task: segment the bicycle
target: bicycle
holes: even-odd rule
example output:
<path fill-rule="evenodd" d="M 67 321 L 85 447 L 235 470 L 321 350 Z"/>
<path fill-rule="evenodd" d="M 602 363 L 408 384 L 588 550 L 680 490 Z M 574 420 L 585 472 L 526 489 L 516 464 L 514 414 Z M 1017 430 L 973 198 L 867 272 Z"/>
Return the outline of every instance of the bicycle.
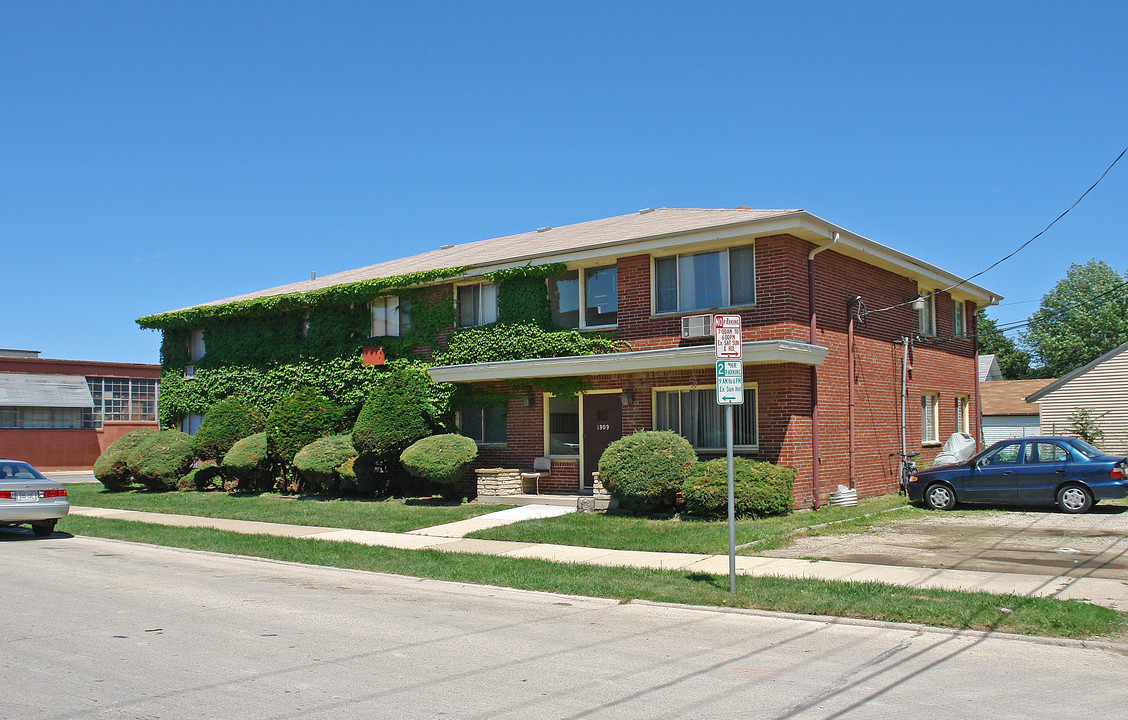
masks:
<path fill-rule="evenodd" d="M 898 467 L 899 477 L 899 494 L 903 495 L 907 495 L 909 481 L 916 470 L 917 466 L 914 458 L 919 457 L 920 453 L 915 451 L 911 451 L 907 453 L 894 452 L 889 454 L 889 458 L 896 457 L 899 459 Z"/>

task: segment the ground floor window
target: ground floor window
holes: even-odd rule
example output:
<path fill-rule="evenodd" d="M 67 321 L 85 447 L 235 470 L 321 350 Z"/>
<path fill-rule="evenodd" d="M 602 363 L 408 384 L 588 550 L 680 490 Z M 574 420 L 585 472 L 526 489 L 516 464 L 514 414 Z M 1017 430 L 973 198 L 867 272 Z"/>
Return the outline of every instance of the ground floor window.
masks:
<path fill-rule="evenodd" d="M 575 457 L 579 456 L 580 430 L 579 405 L 579 398 L 567 398 L 549 397 L 547 404 L 547 431 L 548 455 L 559 457 Z"/>
<path fill-rule="evenodd" d="M 157 422 L 158 381 L 154 379 L 86 377 L 93 401 L 93 408 L 85 411 L 83 418 L 83 426 L 89 428 L 101 428 L 104 421 Z"/>
<path fill-rule="evenodd" d="M 969 433 L 969 406 L 968 397 L 963 395 L 957 395 L 955 398 L 955 408 L 956 432 L 963 433 Z"/>
<path fill-rule="evenodd" d="M 461 434 L 474 440 L 480 444 L 503 444 L 507 441 L 506 428 L 506 415 L 504 406 L 492 406 L 483 408 L 465 407 L 459 413 L 459 427 Z"/>
<path fill-rule="evenodd" d="M 21 407 L 0 407 L 0 428 L 7 429 L 79 429 L 83 427 L 83 408 Z"/>
<path fill-rule="evenodd" d="M 713 387 L 690 389 L 675 388 L 656 390 L 654 404 L 655 412 L 654 426 L 656 430 L 671 430 L 683 436 L 698 450 L 724 450 L 726 446 L 724 408 L 716 403 L 716 392 Z M 745 448 L 758 447 L 757 388 L 745 385 L 743 405 L 733 405 L 734 427 L 734 446 Z"/>
<path fill-rule="evenodd" d="M 921 439 L 922 443 L 933 443 L 938 442 L 938 415 L 939 397 L 937 393 L 923 393 L 921 396 Z"/>

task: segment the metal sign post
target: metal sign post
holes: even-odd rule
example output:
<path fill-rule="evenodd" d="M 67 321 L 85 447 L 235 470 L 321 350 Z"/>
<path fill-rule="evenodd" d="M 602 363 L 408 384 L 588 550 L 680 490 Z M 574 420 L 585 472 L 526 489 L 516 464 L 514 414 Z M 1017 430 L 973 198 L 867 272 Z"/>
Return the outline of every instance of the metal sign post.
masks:
<path fill-rule="evenodd" d="M 715 315 L 714 328 L 716 364 L 716 391 L 717 403 L 725 407 L 726 427 L 727 477 L 729 548 L 729 593 L 735 593 L 736 573 L 735 550 L 735 512 L 734 491 L 733 440 L 734 434 L 733 405 L 743 404 L 743 375 L 741 319 L 739 315 Z"/>

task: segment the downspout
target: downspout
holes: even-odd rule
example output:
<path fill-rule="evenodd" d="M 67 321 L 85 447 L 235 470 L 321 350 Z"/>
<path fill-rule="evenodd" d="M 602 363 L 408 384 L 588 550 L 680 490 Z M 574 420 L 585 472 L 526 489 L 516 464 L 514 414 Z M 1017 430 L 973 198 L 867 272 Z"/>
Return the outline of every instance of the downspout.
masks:
<path fill-rule="evenodd" d="M 982 415 L 980 391 L 979 362 L 978 312 L 973 316 L 974 320 L 973 332 L 975 339 L 974 365 L 975 375 L 975 398 L 976 408 L 977 430 L 976 436 L 979 448 L 983 448 L 985 444 L 982 425 Z"/>
<path fill-rule="evenodd" d="M 856 489 L 855 478 L 855 418 L 854 414 L 855 406 L 854 393 L 855 371 L 854 330 L 855 322 L 855 308 L 861 300 L 860 296 L 855 296 L 847 301 L 848 323 L 848 345 L 847 350 L 848 362 L 848 480 L 850 489 Z"/>
<path fill-rule="evenodd" d="M 812 475 L 813 508 L 817 510 L 820 506 L 820 483 L 819 476 L 820 454 L 818 404 L 818 377 L 817 366 L 811 365 L 811 385 L 812 407 L 811 419 Z M 834 246 L 840 239 L 839 233 L 835 231 L 833 240 L 829 244 L 815 248 L 808 254 L 808 273 L 810 328 L 810 345 L 817 345 L 817 320 L 815 282 L 814 261 L 815 255 Z"/>

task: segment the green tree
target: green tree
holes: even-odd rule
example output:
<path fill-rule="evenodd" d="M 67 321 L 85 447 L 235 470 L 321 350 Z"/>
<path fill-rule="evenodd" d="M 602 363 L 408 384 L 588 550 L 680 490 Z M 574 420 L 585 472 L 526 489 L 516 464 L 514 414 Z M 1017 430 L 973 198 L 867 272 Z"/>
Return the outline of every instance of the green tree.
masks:
<path fill-rule="evenodd" d="M 1022 341 L 1029 349 L 1035 361 L 1050 376 L 1060 377 L 1128 341 L 1128 281 L 1104 262 L 1091 259 L 1088 263 L 1071 265 L 1066 275 L 1042 299 L 1040 307 L 1031 317 L 1028 331 L 1022 334 Z"/>
<path fill-rule="evenodd" d="M 983 355 L 994 353 L 1004 379 L 1013 380 L 1031 378 L 1034 374 L 1030 368 L 1031 360 L 1030 354 L 1018 348 L 1014 340 L 1006 336 L 999 330 L 995 321 L 987 317 L 983 309 L 977 312 L 977 333 L 979 353 Z"/>

